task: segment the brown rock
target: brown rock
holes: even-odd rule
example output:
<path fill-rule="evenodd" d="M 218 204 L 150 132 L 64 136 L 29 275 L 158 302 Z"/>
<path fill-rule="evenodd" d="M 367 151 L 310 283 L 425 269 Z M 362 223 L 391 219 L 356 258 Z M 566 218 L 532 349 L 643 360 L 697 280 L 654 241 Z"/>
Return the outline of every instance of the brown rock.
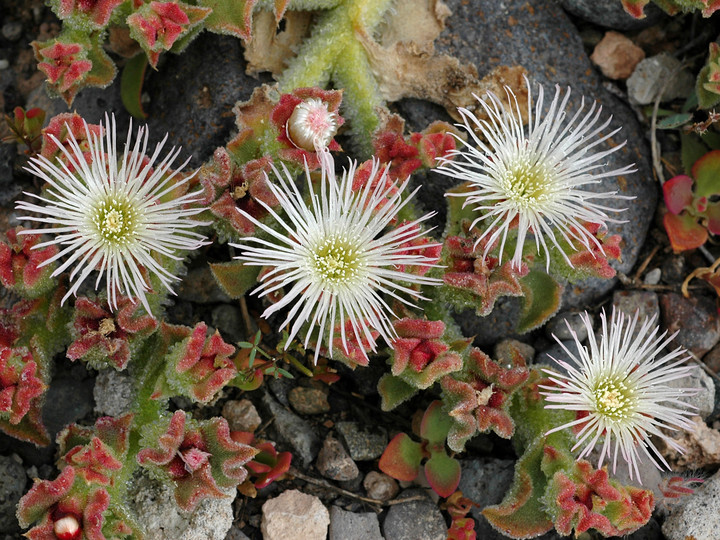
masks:
<path fill-rule="evenodd" d="M 261 424 L 262 420 L 252 402 L 248 399 L 244 399 L 239 401 L 235 400 L 228 401 L 224 404 L 221 415 L 228 421 L 231 430 L 236 431 L 243 431 L 254 432 Z"/>
<path fill-rule="evenodd" d="M 288 394 L 288 400 L 295 411 L 301 414 L 308 414 L 308 415 L 325 413 L 330 411 L 330 406 L 327 399 L 327 392 L 321 389 L 301 387 L 294 387 Z"/>
<path fill-rule="evenodd" d="M 612 31 L 608 31 L 603 38 L 596 46 L 590 58 L 592 62 L 598 66 L 604 75 L 611 79 L 618 80 L 623 80 L 628 78 L 633 72 L 637 64 L 646 57 L 643 50 L 637 46 L 628 38 L 622 34 Z"/>
<path fill-rule="evenodd" d="M 385 501 L 389 500 L 395 497 L 399 491 L 399 487 L 396 481 L 392 478 L 382 473 L 371 471 L 366 476 L 363 482 L 363 485 L 367 493 L 368 497 L 378 500 Z"/>
<path fill-rule="evenodd" d="M 685 347 L 700 358 L 717 344 L 720 339 L 720 323 L 714 299 L 701 296 L 697 296 L 685 299 L 682 295 L 675 293 L 665 293 L 660 296 L 660 304 L 663 327 L 671 334 L 679 332 L 673 341 L 673 345 Z"/>
<path fill-rule="evenodd" d="M 353 460 L 349 457 L 342 444 L 336 439 L 329 437 L 324 442 L 323 446 L 318 455 L 316 466 L 318 470 L 323 476 L 332 480 L 345 482 L 357 478 L 359 474 L 359 469 Z"/>

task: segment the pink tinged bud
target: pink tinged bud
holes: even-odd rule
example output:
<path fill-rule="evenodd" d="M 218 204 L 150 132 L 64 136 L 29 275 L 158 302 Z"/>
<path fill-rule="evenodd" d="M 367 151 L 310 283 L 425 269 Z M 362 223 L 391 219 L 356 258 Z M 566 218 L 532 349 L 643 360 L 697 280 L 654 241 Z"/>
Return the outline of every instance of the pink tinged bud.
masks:
<path fill-rule="evenodd" d="M 324 148 L 331 142 L 338 129 L 337 115 L 333 112 L 329 111 L 327 103 L 317 98 L 309 98 L 296 106 L 287 123 L 286 128 L 287 135 L 294 145 L 302 149 L 313 151 L 317 148 Z"/>
<path fill-rule="evenodd" d="M 194 447 L 179 452 L 180 457 L 184 463 L 187 471 L 191 473 L 201 468 L 206 463 L 207 463 L 211 454 Z"/>
<path fill-rule="evenodd" d="M 67 515 L 54 522 L 53 530 L 58 540 L 75 540 L 81 537 L 82 532 L 78 519 L 71 515 Z"/>

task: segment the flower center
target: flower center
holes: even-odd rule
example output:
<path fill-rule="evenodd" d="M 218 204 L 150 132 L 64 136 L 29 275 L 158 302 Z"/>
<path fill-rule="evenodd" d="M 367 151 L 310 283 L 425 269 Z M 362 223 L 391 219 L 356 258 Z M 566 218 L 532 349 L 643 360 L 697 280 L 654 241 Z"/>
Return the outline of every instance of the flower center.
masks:
<path fill-rule="evenodd" d="M 338 285 L 348 283 L 356 278 L 364 266 L 360 256 L 360 251 L 353 246 L 345 236 L 332 236 L 325 239 L 315 251 L 312 256 L 312 264 L 317 275 L 327 284 Z"/>
<path fill-rule="evenodd" d="M 636 404 L 636 399 L 633 392 L 625 383 L 622 379 L 615 377 L 604 377 L 596 387 L 594 391 L 596 410 L 601 414 L 613 420 L 618 420 L 627 418 L 634 408 Z"/>
<path fill-rule="evenodd" d="M 520 159 L 506 170 L 503 176 L 503 187 L 508 199 L 523 208 L 533 208 L 549 199 L 550 192 L 549 188 L 552 183 L 552 173 L 540 162 L 533 163 L 526 159 Z"/>
<path fill-rule="evenodd" d="M 92 216 L 92 220 L 99 234 L 107 243 L 118 244 L 125 244 L 133 240 L 139 224 L 138 213 L 136 209 L 129 202 L 119 200 L 112 198 L 108 198 L 96 206 Z"/>

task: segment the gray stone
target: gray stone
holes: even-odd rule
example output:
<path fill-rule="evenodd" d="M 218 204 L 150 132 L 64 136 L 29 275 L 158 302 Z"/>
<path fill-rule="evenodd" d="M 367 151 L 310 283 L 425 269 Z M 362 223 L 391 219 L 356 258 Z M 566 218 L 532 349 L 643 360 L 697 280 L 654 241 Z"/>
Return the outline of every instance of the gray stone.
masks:
<path fill-rule="evenodd" d="M 413 497 L 423 495 L 424 499 L 392 505 L 388 512 L 383 525 L 383 531 L 385 538 L 395 540 L 445 540 L 447 536 L 447 527 L 439 509 L 425 491 L 418 489 L 411 489 L 403 492 L 400 497 Z"/>
<path fill-rule="evenodd" d="M 677 333 L 673 341 L 674 345 L 686 348 L 700 358 L 713 348 L 720 340 L 720 320 L 718 316 L 715 299 L 703 296 L 694 296 L 688 299 L 677 293 L 664 293 L 659 297 L 663 327 L 671 334 Z"/>
<path fill-rule="evenodd" d="M 641 105 L 653 103 L 661 91 L 665 88 L 662 98 L 663 102 L 678 98 L 685 98 L 693 89 L 695 80 L 692 74 L 687 70 L 681 68 L 681 61 L 666 53 L 661 54 L 642 60 L 636 67 L 633 73 L 627 80 L 628 97 L 631 101 Z"/>
<path fill-rule="evenodd" d="M 279 442 L 289 445 L 293 449 L 293 454 L 299 458 L 303 467 L 308 467 L 315 458 L 321 446 L 321 442 L 314 429 L 310 424 L 290 411 L 286 410 L 267 393 L 264 394 L 261 400 L 261 405 L 268 417 L 275 417 L 272 425 L 278 436 Z"/>
<path fill-rule="evenodd" d="M 249 99 L 253 89 L 259 85 L 259 81 L 245 73 L 242 42 L 236 38 L 204 32 L 180 55 L 168 54 L 162 55 L 156 76 L 150 76 L 144 88 L 150 98 L 150 104 L 147 108 L 155 133 L 168 133 L 173 144 L 183 146 L 183 156 L 193 155 L 191 166 L 198 166 L 211 156 L 216 147 L 225 145 L 236 128 L 232 109 L 236 102 Z"/>
<path fill-rule="evenodd" d="M 327 399 L 327 390 L 318 388 L 298 387 L 294 387 L 288 394 L 288 400 L 293 409 L 300 414 L 311 415 L 326 413 L 330 411 L 330 406 Z"/>
<path fill-rule="evenodd" d="M 267 500 L 262 507 L 262 522 L 261 529 L 264 540 L 287 540 L 312 539 L 322 540 L 327 537 L 327 531 L 330 520 L 328 511 L 318 498 L 301 492 L 297 490 L 287 490 L 275 498 Z"/>
<path fill-rule="evenodd" d="M 645 18 L 637 19 L 628 14 L 623 8 L 621 3 L 617 0 L 561 0 L 562 5 L 568 12 L 585 20 L 601 26 L 618 30 L 634 30 L 648 27 L 656 23 L 664 17 L 664 13 L 654 4 L 645 5 Z"/>
<path fill-rule="evenodd" d="M 327 478 L 332 480 L 345 482 L 353 480 L 357 478 L 359 474 L 359 470 L 356 464 L 348 455 L 341 442 L 331 437 L 327 437 L 325 440 L 316 460 L 316 467 L 320 474 Z"/>
<path fill-rule="evenodd" d="M 388 442 L 387 432 L 384 428 L 380 427 L 369 429 L 362 427 L 356 422 L 338 422 L 335 427 L 349 451 L 351 458 L 356 461 L 364 461 L 376 459 L 381 456 Z"/>
<path fill-rule="evenodd" d="M 623 313 L 628 317 L 633 318 L 638 312 L 638 322 L 641 326 L 645 319 L 655 318 L 656 324 L 659 322 L 660 311 L 658 297 L 656 293 L 648 291 L 642 291 L 633 290 L 629 291 L 615 291 L 613 295 L 613 307 L 617 310 Z"/>
<path fill-rule="evenodd" d="M 227 420 L 231 430 L 236 431 L 242 431 L 253 432 L 259 427 L 262 422 L 261 418 L 252 402 L 246 398 L 242 400 L 229 400 L 223 406 L 221 415 Z"/>
<path fill-rule="evenodd" d="M 227 534 L 224 540 L 250 540 L 250 538 L 241 531 L 237 526 L 233 525 Z"/>
<path fill-rule="evenodd" d="M 699 540 L 717 540 L 720 527 L 720 472 L 718 472 L 697 489 L 695 493 L 681 500 L 674 509 L 663 525 L 662 531 L 668 540 L 685 540 L 689 537 Z"/>
<path fill-rule="evenodd" d="M 212 303 L 229 303 L 231 300 L 219 287 L 212 274 L 208 265 L 203 265 L 189 271 L 175 291 L 180 299 L 201 304 Z"/>
<path fill-rule="evenodd" d="M 80 379 L 68 376 L 61 376 L 53 379 L 52 383 L 47 391 L 45 403 L 43 410 L 43 420 L 53 440 L 59 431 L 70 423 L 78 421 L 93 411 L 94 404 L 93 395 L 94 380 L 90 378 L 86 379 Z"/>
<path fill-rule="evenodd" d="M 27 481 L 27 477 L 20 458 L 15 455 L 13 456 L 0 456 L 0 533 L 10 533 L 19 531 L 19 525 L 15 516 L 16 507 L 19 500 L 25 492 L 25 488 Z"/>
<path fill-rule="evenodd" d="M 346 511 L 337 506 L 331 506 L 330 513 L 329 540 L 383 540 L 380 530 L 378 519 L 376 514 L 372 512 L 362 513 L 355 513 Z"/>
<path fill-rule="evenodd" d="M 622 262 L 612 261 L 612 266 L 626 273 L 633 267 L 654 213 L 657 197 L 657 187 L 651 171 L 643 127 L 638 122 L 632 110 L 621 100 L 604 89 L 585 52 L 577 31 L 556 0 L 530 0 L 526 2 L 512 2 L 447 0 L 447 5 L 454 14 L 446 20 L 447 28 L 436 42 L 438 52 L 453 54 L 463 61 L 475 64 L 481 77 L 500 65 L 510 66 L 521 65 L 527 69 L 531 80 L 542 83 L 548 93 L 557 84 L 563 87 L 572 86 L 569 110 L 576 111 L 583 95 L 586 105 L 596 99 L 603 107 L 603 115 L 614 117 L 607 131 L 622 126 L 622 130 L 612 140 L 613 145 L 627 139 L 627 146 L 607 157 L 607 169 L 611 170 L 634 162 L 639 172 L 618 178 L 605 179 L 599 185 L 585 186 L 592 191 L 617 191 L 621 194 L 636 197 L 633 201 L 619 200 L 606 201 L 612 208 L 629 208 L 624 212 L 615 216 L 626 223 L 609 223 L 609 234 L 622 234 L 623 242 Z M 511 313 L 495 313 L 501 305 L 486 319 L 479 319 L 472 314 L 460 316 L 475 319 L 475 325 L 460 320 L 466 335 L 478 335 L 480 344 L 496 342 L 498 336 L 506 336 L 513 330 Z M 566 287 L 563 301 L 566 308 L 579 308 L 603 296 L 614 286 L 615 280 L 589 279 Z M 457 183 L 451 178 L 431 173 L 417 197 L 426 210 L 439 210 L 445 215 L 445 205 L 438 204 L 447 189 Z M 410 117 L 412 129 L 421 129 L 436 118 L 417 113 L 416 101 L 405 100 L 399 104 L 400 113 Z M 427 109 L 428 114 L 436 109 Z"/>
<path fill-rule="evenodd" d="M 231 343 L 235 343 L 239 341 L 243 341 L 245 337 L 240 309 L 234 305 L 222 304 L 212 309 L 211 316 L 212 325 L 218 329 L 226 340 Z"/>
<path fill-rule="evenodd" d="M 132 407 L 133 385 L 133 380 L 127 372 L 119 372 L 113 369 L 107 369 L 99 372 L 96 379 L 93 394 L 95 401 L 95 412 L 101 415 L 114 416 L 118 416 L 129 411 Z"/>
<path fill-rule="evenodd" d="M 142 473 L 133 477 L 133 486 L 130 491 L 133 495 L 130 499 L 130 505 L 137 514 L 138 520 L 145 528 L 147 533 L 146 538 L 157 540 L 224 540 L 228 531 L 232 527 L 233 517 L 232 504 L 235 490 L 229 490 L 226 498 L 204 498 L 193 513 L 182 512 L 177 505 L 171 488 L 157 480 L 151 478 Z"/>
<path fill-rule="evenodd" d="M 22 23 L 18 21 L 10 21 L 2 25 L 1 33 L 3 37 L 9 41 L 13 42 L 19 40 L 22 35 L 23 27 Z"/>
<path fill-rule="evenodd" d="M 587 328 L 584 323 L 580 313 L 576 312 L 569 312 L 563 311 L 554 316 L 545 327 L 546 334 L 550 337 L 554 337 L 561 340 L 573 340 L 574 334 L 581 343 L 587 338 Z"/>
<path fill-rule="evenodd" d="M 384 501 L 393 499 L 399 493 L 399 487 L 396 481 L 388 475 L 375 471 L 370 471 L 365 477 L 363 481 L 363 485 L 369 498 Z"/>
<path fill-rule="evenodd" d="M 657 285 L 660 281 L 662 277 L 662 270 L 659 268 L 654 268 L 647 272 L 644 277 L 643 282 L 648 285 Z"/>
<path fill-rule="evenodd" d="M 7 205 L 13 201 L 21 191 L 21 185 L 13 180 L 13 168 L 17 152 L 17 148 L 16 144 L 0 143 L 0 205 Z"/>
<path fill-rule="evenodd" d="M 506 538 L 501 534 L 496 532 L 481 512 L 486 506 L 500 503 L 511 485 L 514 473 L 514 462 L 510 460 L 486 459 L 461 460 L 461 477 L 458 489 L 468 498 L 478 505 L 473 507 L 470 512 L 471 516 L 476 520 L 476 532 L 478 538 L 490 540 L 498 540 Z"/>
<path fill-rule="evenodd" d="M 674 388 L 693 388 L 698 390 L 695 395 L 678 397 L 678 399 L 697 408 L 697 415 L 704 420 L 708 418 L 713 411 L 715 404 L 715 398 L 716 390 L 714 381 L 701 367 L 696 366 L 690 375 L 678 380 L 668 382 L 667 385 Z M 694 365 L 694 361 L 689 361 L 689 365 Z"/>
<path fill-rule="evenodd" d="M 538 354 L 535 359 L 535 364 L 544 364 L 550 366 L 552 369 L 561 373 L 565 373 L 565 370 L 558 364 L 556 360 L 562 361 L 568 363 L 572 366 L 575 366 L 576 364 L 567 353 L 563 347 L 567 348 L 572 354 L 577 355 L 577 344 L 573 341 L 563 341 L 562 344 L 556 342 L 546 350 Z"/>

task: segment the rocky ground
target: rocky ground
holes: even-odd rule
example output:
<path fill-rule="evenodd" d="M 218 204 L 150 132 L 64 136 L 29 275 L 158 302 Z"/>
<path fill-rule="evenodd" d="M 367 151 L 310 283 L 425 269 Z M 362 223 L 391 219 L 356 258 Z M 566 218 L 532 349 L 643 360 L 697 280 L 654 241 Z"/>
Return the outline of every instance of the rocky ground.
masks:
<path fill-rule="evenodd" d="M 610 228 L 624 237 L 622 262 L 618 266 L 619 277 L 611 281 L 590 281 L 566 288 L 563 310 L 541 330 L 518 337 L 511 333 L 519 309 L 515 301 L 502 301 L 486 320 L 468 312 L 456 314 L 467 335 L 477 335 L 476 344 L 490 352 L 508 338 L 525 342 L 528 358 L 539 363 L 564 354 L 551 335 L 570 340 L 564 320 L 580 330 L 577 311 L 613 305 L 627 312 L 658 316 L 664 328 L 680 332 L 675 340 L 704 362 L 707 371 L 698 370 L 695 383 L 701 390 L 694 399 L 701 418 L 697 435 L 685 441 L 690 453 L 676 463 L 683 470 L 700 469 L 708 480 L 696 493 L 671 509 L 660 508 L 647 526 L 629 537 L 635 540 L 683 539 L 714 540 L 720 527 L 720 402 L 715 391 L 720 369 L 720 325 L 716 297 L 710 288 L 695 284 L 688 299 L 680 293 L 680 284 L 693 269 L 711 263 L 702 252 L 674 255 L 657 218 L 659 185 L 652 166 L 646 108 L 677 64 L 687 61 L 689 67 L 666 84 L 666 100 L 687 95 L 707 51 L 707 43 L 718 35 L 717 23 L 690 16 L 671 19 L 651 8 L 645 21 L 627 18 L 616 0 L 447 0 L 453 13 L 435 47 L 475 65 L 481 76 L 498 65 L 521 65 L 549 90 L 554 84 L 573 87 L 573 104 L 579 107 L 581 96 L 599 102 L 622 130 L 615 143 L 627 139 L 627 147 L 612 155 L 608 168 L 633 161 L 639 171 L 613 189 L 636 196 L 622 222 Z M 331 386 L 296 379 L 271 380 L 256 392 L 229 392 L 212 406 L 198 412 L 203 416 L 222 414 L 236 430 L 259 429 L 262 434 L 293 454 L 292 474 L 259 492 L 255 498 L 238 497 L 233 501 L 206 501 L 193 516 L 179 515 L 158 486 L 149 482 L 137 493 L 136 508 L 157 539 L 238 540 L 245 538 L 363 540 L 444 540 L 448 521 L 426 488 L 400 485 L 378 471 L 377 461 L 393 434 L 410 430 L 410 418 L 432 398 L 426 395 L 385 414 L 381 412 L 375 384 L 387 366 L 378 363 L 352 372 L 339 366 L 341 381 Z M 235 125 L 231 108 L 237 100 L 247 100 L 259 81 L 246 74 L 240 41 L 205 32 L 180 56 L 166 55 L 145 86 L 151 136 L 159 139 L 165 134 L 198 166 L 227 141 Z M 41 0 L 4 0 L 0 41 L 0 104 L 7 113 L 17 106 L 45 108 L 48 118 L 67 109 L 64 102 L 47 98 L 28 43 L 49 38 L 60 26 Z M 124 374 L 89 371 L 60 358 L 43 419 L 53 434 L 70 422 L 91 423 L 98 416 L 123 412 L 130 391 Z M 480 505 L 473 513 L 479 540 L 500 538 L 478 511 L 501 500 L 512 478 L 514 454 L 508 442 L 489 434 L 474 439 L 463 457 L 461 491 Z M 20 538 L 14 516 L 14 505 L 35 478 L 54 478 L 54 447 L 39 449 L 0 434 L 0 537 Z M 193 324 L 203 319 L 221 331 L 229 343 L 244 339 L 240 308 L 216 287 L 205 262 L 191 267 L 171 313 L 175 322 Z M 30 188 L 34 180 L 21 170 L 23 159 L 13 145 L 0 145 L 0 230 L 16 224 L 11 202 L 23 188 Z M 121 133 L 130 121 L 121 104 L 118 80 L 106 90 L 84 90 L 72 108 L 90 122 L 99 122 L 106 111 L 115 111 Z M 451 120 L 440 107 L 413 99 L 392 105 L 416 131 L 436 119 Z M 436 207 L 452 180 L 432 173 L 424 177 L 419 199 L 426 208 L 439 211 L 438 223 L 443 224 L 445 209 Z M 678 141 L 670 134 L 659 132 L 662 156 L 670 167 L 677 163 Z M 596 47 L 611 29 L 617 47 Z M 226 259 L 225 246 L 208 251 L 209 258 Z M 708 246 L 717 258 L 717 246 Z M 542 538 L 559 538 L 552 532 Z"/>

